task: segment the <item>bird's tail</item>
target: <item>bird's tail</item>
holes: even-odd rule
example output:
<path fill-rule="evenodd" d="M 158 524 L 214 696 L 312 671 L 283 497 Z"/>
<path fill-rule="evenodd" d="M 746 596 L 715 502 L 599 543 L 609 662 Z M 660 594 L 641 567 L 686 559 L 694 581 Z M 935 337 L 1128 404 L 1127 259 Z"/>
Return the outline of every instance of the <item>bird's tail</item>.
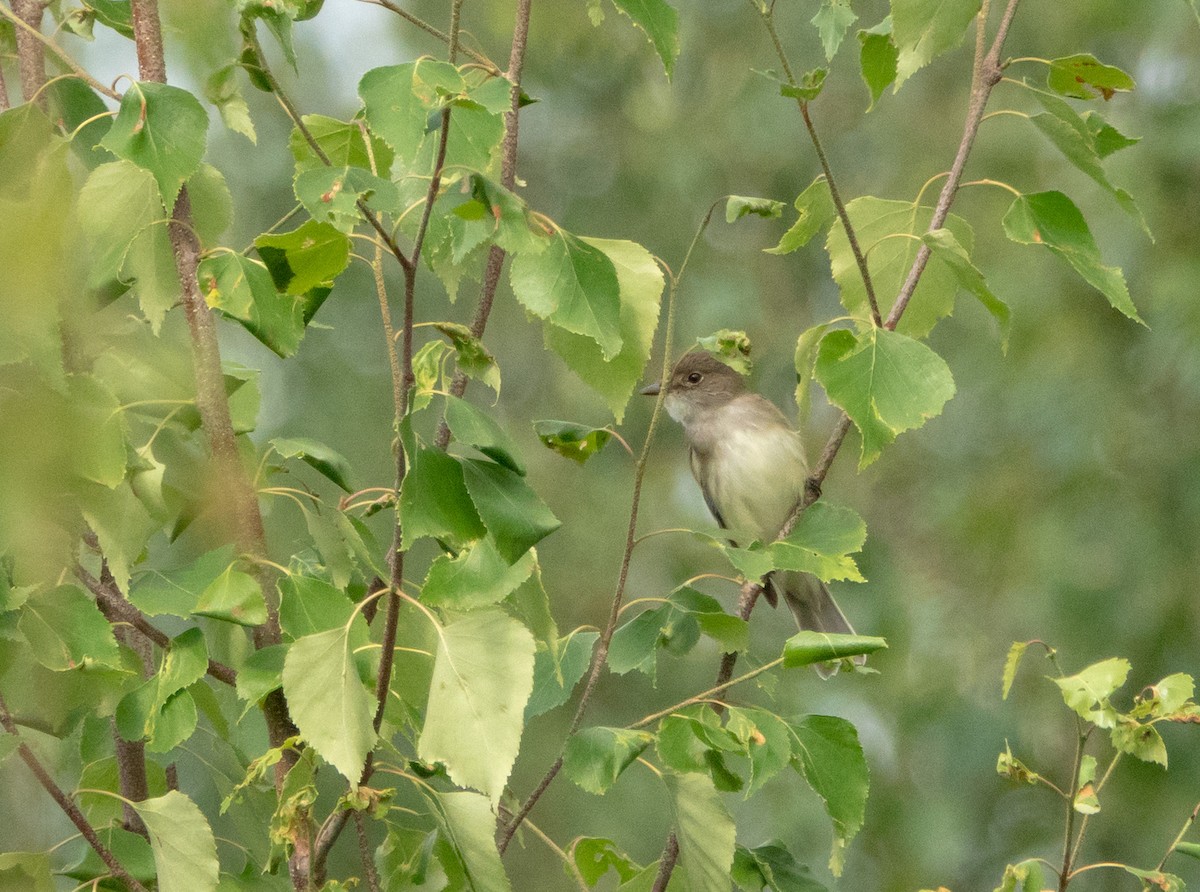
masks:
<path fill-rule="evenodd" d="M 790 609 L 801 631 L 814 631 L 833 634 L 854 634 L 854 630 L 829 592 L 824 583 L 810 574 L 795 572 L 778 572 L 772 576 L 771 583 Z M 823 678 L 827 678 L 838 672 L 839 662 L 816 664 L 817 673 Z M 853 658 L 855 664 L 862 665 L 867 660 L 864 654 Z"/>

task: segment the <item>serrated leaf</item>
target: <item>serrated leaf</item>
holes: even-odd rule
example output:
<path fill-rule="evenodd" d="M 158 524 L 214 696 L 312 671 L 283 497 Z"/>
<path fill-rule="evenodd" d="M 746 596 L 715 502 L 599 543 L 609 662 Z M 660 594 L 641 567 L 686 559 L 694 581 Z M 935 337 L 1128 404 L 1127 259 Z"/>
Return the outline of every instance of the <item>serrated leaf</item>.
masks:
<path fill-rule="evenodd" d="M 822 5 L 810 22 L 817 28 L 827 61 L 832 60 L 841 44 L 848 29 L 858 18 L 851 8 L 848 0 L 822 0 Z"/>
<path fill-rule="evenodd" d="M 718 642 L 725 653 L 743 652 L 749 648 L 749 629 L 747 621 L 726 613 L 718 601 L 693 589 L 687 587 L 674 591 L 669 598 L 669 603 L 694 617 L 703 633 Z"/>
<path fill-rule="evenodd" d="M 962 40 L 966 30 L 980 9 L 980 0 L 891 0 L 894 40 L 898 50 L 896 86 L 897 90 L 907 79 L 937 56 L 957 46 Z"/>
<path fill-rule="evenodd" d="M 1046 887 L 1042 865 L 1037 859 L 1030 859 L 1014 865 L 1007 865 L 1001 884 L 994 892 L 1042 892 Z"/>
<path fill-rule="evenodd" d="M 483 344 L 481 340 L 473 335 L 467 327 L 456 323 L 440 322 L 433 326 L 450 340 L 454 348 L 457 367 L 462 373 L 487 385 L 498 395 L 500 391 L 501 383 L 500 372 L 494 356 Z"/>
<path fill-rule="evenodd" d="M 1152 888 L 1160 892 L 1185 892 L 1185 883 L 1180 877 L 1157 870 L 1144 870 L 1121 864 L 1120 867 L 1127 873 L 1142 880 L 1144 884 L 1143 888 Z"/>
<path fill-rule="evenodd" d="M 822 176 L 816 179 L 797 198 L 794 205 L 799 214 L 797 221 L 785 232 L 776 247 L 764 249 L 766 253 L 780 255 L 790 253 L 807 244 L 811 238 L 831 224 L 836 218 L 836 210 L 826 179 Z"/>
<path fill-rule="evenodd" d="M 569 368 L 604 399 L 618 423 L 622 422 L 625 409 L 648 361 L 659 316 L 660 303 L 665 282 L 663 273 L 653 256 L 643 246 L 629 241 L 587 238 L 582 241 L 604 253 L 613 264 L 619 285 L 619 322 L 622 347 L 610 360 L 592 338 L 571 333 L 556 327 L 545 328 L 545 342 L 565 361 Z"/>
<path fill-rule="evenodd" d="M 159 530 L 160 524 L 153 518 L 127 481 L 112 489 L 93 484 L 80 491 L 83 517 L 96 535 L 118 588 L 127 590 L 133 567 L 143 559 L 147 543 L 152 535 Z"/>
<path fill-rule="evenodd" d="M 445 395 L 445 419 L 455 441 L 474 447 L 487 456 L 520 476 L 525 476 L 525 468 L 519 457 L 519 450 L 514 440 L 498 423 L 469 403 L 451 395 Z"/>
<path fill-rule="evenodd" d="M 373 69 L 365 73 L 359 83 L 358 92 L 363 102 L 365 116 L 372 130 L 389 144 L 401 160 L 411 164 L 416 158 L 426 134 L 431 110 L 440 106 L 447 96 L 461 92 L 464 85 L 461 74 L 449 63 L 420 58 L 415 62 Z"/>
<path fill-rule="evenodd" d="M 751 768 L 750 782 L 745 793 L 747 798 L 753 795 L 769 780 L 788 765 L 792 755 L 791 734 L 787 724 L 775 714 L 764 709 L 753 707 L 730 707 L 726 729 L 743 743 Z"/>
<path fill-rule="evenodd" d="M 302 121 L 328 160 L 328 164 L 318 156 L 299 129 L 293 129 L 289 138 L 289 148 L 294 158 L 297 173 L 328 167 L 339 168 L 358 168 L 368 173 L 373 171 L 386 178 L 391 168 L 394 157 L 388 143 L 372 134 L 369 146 L 359 121 L 346 122 L 322 115 L 304 115 Z"/>
<path fill-rule="evenodd" d="M 425 795 L 435 806 L 435 814 L 446 838 L 450 842 L 461 861 L 465 884 L 459 887 L 476 892 L 510 892 L 511 888 L 496 845 L 496 817 L 493 810 L 494 804 L 487 797 L 467 791 L 446 792 L 431 792 Z"/>
<path fill-rule="evenodd" d="M 1040 780 L 1040 776 L 1011 754 L 1007 740 L 1005 750 L 998 755 L 996 770 L 998 775 L 1011 779 L 1019 783 L 1035 784 Z"/>
<path fill-rule="evenodd" d="M 1052 60 L 1047 75 L 1047 85 L 1060 94 L 1079 99 L 1091 99 L 1101 95 L 1107 102 L 1117 92 L 1126 92 L 1134 90 L 1134 81 L 1128 74 L 1116 67 L 1103 64 L 1090 54 L 1078 54 Z"/>
<path fill-rule="evenodd" d="M 643 731 L 606 727 L 590 727 L 577 732 L 568 740 L 564 753 L 563 767 L 568 777 L 583 790 L 598 795 L 605 793 L 616 781 L 620 775 L 655 739 L 654 735 Z"/>
<path fill-rule="evenodd" d="M 546 447 L 563 456 L 582 464 L 603 448 L 612 436 L 612 431 L 606 428 L 597 428 L 566 421 L 540 420 L 534 422 L 535 433 Z"/>
<path fill-rule="evenodd" d="M 892 38 L 892 20 L 890 14 L 873 28 L 859 31 L 858 36 L 860 43 L 860 69 L 862 79 L 869 91 L 871 98 L 867 111 L 871 111 L 888 86 L 894 82 L 897 76 L 898 50 Z"/>
<path fill-rule="evenodd" d="M 1111 738 L 1113 745 L 1118 751 L 1128 753 L 1142 761 L 1155 762 L 1166 768 L 1168 759 L 1165 743 L 1157 729 L 1152 724 L 1142 724 L 1132 720 L 1128 721 L 1122 720 L 1112 729 Z"/>
<path fill-rule="evenodd" d="M 429 536 L 448 542 L 456 550 L 485 535 L 486 531 L 465 484 L 462 463 L 439 450 L 425 447 L 412 435 L 407 420 L 401 432 L 407 459 L 407 472 L 402 485 L 400 505 L 405 550 L 417 539 Z"/>
<path fill-rule="evenodd" d="M 680 49 L 678 30 L 678 15 L 675 9 L 663 0 L 613 0 L 615 6 L 645 33 L 662 61 L 666 75 L 670 79 L 673 73 L 674 63 Z"/>
<path fill-rule="evenodd" d="M 298 459 L 306 463 L 347 492 L 353 492 L 354 488 L 350 482 L 349 477 L 351 470 L 349 462 L 339 453 L 318 441 L 307 438 L 274 438 L 268 443 L 283 459 Z"/>
<path fill-rule="evenodd" d="M 1022 244 L 1038 244 L 1044 246 L 1069 263 L 1084 280 L 1105 295 L 1112 306 L 1134 321 L 1145 324 L 1138 314 L 1129 293 L 1121 269 L 1103 266 L 1098 248 L 1082 214 L 1072 201 L 1061 192 L 1047 191 L 1017 197 L 1003 218 L 1004 230 L 1010 239 Z"/>
<path fill-rule="evenodd" d="M 523 723 L 523 711 L 533 686 L 534 640 L 526 627 L 497 609 L 485 609 L 465 615 L 440 630 L 425 720 L 417 745 L 418 758 L 429 763 L 442 762 L 454 783 L 483 792 L 494 805 L 501 797 L 518 751 Z"/>
<path fill-rule="evenodd" d="M 696 338 L 696 345 L 710 354 L 742 375 L 749 375 L 752 369 L 752 345 L 746 331 L 722 329 L 712 334 Z"/>
<path fill-rule="evenodd" d="M 869 770 L 854 726 L 843 719 L 830 716 L 810 715 L 791 727 L 794 737 L 795 764 L 811 788 L 822 798 L 834 827 L 834 842 L 829 865 L 835 876 L 840 875 L 845 848 L 862 827 L 869 785 Z"/>
<path fill-rule="evenodd" d="M 924 344 L 894 332 L 872 327 L 859 337 L 847 330 L 831 331 L 822 339 L 815 368 L 817 378 L 833 403 L 846 411 L 863 436 L 859 468 L 869 465 L 899 433 L 922 426 L 926 420 L 939 414 L 956 389 L 946 362 Z"/>
<path fill-rule="evenodd" d="M 532 554 L 528 551 L 512 565 L 501 556 L 492 538 L 482 538 L 472 543 L 456 556 L 442 555 L 433 560 L 422 588 L 422 600 L 428 604 L 458 610 L 468 610 L 500 602 L 528 579 L 533 569 L 534 561 Z"/>
<path fill-rule="evenodd" d="M 267 622 L 267 610 L 264 596 L 257 580 L 252 576 L 235 568 L 235 564 L 231 564 L 203 590 L 193 610 L 194 614 L 252 627 Z"/>
<path fill-rule="evenodd" d="M 865 581 L 851 555 L 861 550 L 866 538 L 866 524 L 852 508 L 818 502 L 806 509 L 787 538 L 767 543 L 756 543 L 748 549 L 724 548 L 727 556 L 734 565 L 749 578 L 760 576 L 770 570 L 789 570 L 810 573 L 827 582 L 840 580 Z"/>
<path fill-rule="evenodd" d="M 598 632 L 576 632 L 558 642 L 556 648 L 539 647 L 535 659 L 533 691 L 525 709 L 525 721 L 565 704 L 569 700 L 574 689 L 589 667 L 594 646 L 599 637 Z"/>
<path fill-rule="evenodd" d="M 726 223 L 732 223 L 746 216 L 752 215 L 770 219 L 780 217 L 784 206 L 783 202 L 777 200 L 755 197 L 729 195 L 726 201 Z"/>
<path fill-rule="evenodd" d="M 165 892 L 210 892 L 217 888 L 219 868 L 215 838 L 206 818 L 198 806 L 184 794 L 172 789 L 160 797 L 131 803 L 149 833 L 157 875 L 157 888 Z"/>
<path fill-rule="evenodd" d="M 117 155 L 153 173 L 166 208 L 172 207 L 183 183 L 198 169 L 206 147 L 208 117 L 203 107 L 191 93 L 178 87 L 150 82 L 133 82 L 123 95 L 117 117 L 100 144 Z"/>
<path fill-rule="evenodd" d="M 570 333 L 584 336 L 596 342 L 605 361 L 613 361 L 623 348 L 620 288 L 614 264 L 603 250 L 561 229 L 555 229 L 546 239 L 545 247 L 540 252 L 517 254 L 510 269 L 510 281 L 518 301 L 531 313 Z"/>
<path fill-rule="evenodd" d="M 1061 690 L 1065 704 L 1083 718 L 1103 728 L 1113 728 L 1116 722 L 1116 713 L 1108 704 L 1109 696 L 1123 685 L 1130 671 L 1130 663 L 1122 658 L 1111 658 L 1091 665 L 1073 676 L 1052 679 Z"/>
<path fill-rule="evenodd" d="M 277 291 L 271 274 L 266 265 L 243 255 L 221 253 L 206 258 L 201 263 L 197 275 L 207 304 L 241 323 L 247 330 L 278 355 L 285 358 L 294 354 L 303 336 L 310 313 L 304 297 L 282 294 Z"/>
<path fill-rule="evenodd" d="M 933 255 L 941 259 L 954 274 L 962 288 L 976 297 L 997 322 L 1000 328 L 1002 346 L 1006 348 L 1010 331 L 1011 311 L 1006 303 L 991 292 L 981 272 L 974 266 L 969 255 L 950 230 L 942 228 L 926 232 L 922 237 L 923 242 L 931 248 Z"/>
<path fill-rule="evenodd" d="M 341 627 L 350 622 L 356 606 L 343 591 L 316 577 L 297 574 L 282 578 L 278 584 L 280 593 L 279 620 L 282 631 L 289 639 L 296 640 L 309 635 Z"/>
<path fill-rule="evenodd" d="M 561 523 L 522 477 L 503 465 L 466 458 L 461 464 L 466 488 L 478 514 L 494 540 L 499 553 L 506 561 L 515 562 L 533 546 L 559 527 Z"/>
<path fill-rule="evenodd" d="M 780 84 L 780 94 L 785 97 L 797 99 L 801 103 L 808 102 L 816 99 L 822 91 L 824 83 L 828 73 L 827 69 L 819 68 L 804 73 L 798 83 L 794 84 L 784 83 Z"/>
<path fill-rule="evenodd" d="M 399 192 L 393 183 L 358 167 L 327 167 L 323 165 L 299 172 L 294 181 L 295 195 L 314 220 L 330 224 L 342 232 L 349 233 L 364 219 L 358 205 L 360 200 L 373 210 L 390 214 L 398 214 L 401 209 Z"/>
<path fill-rule="evenodd" d="M 737 845 L 732 871 L 732 878 L 739 887 L 747 892 L 761 892 L 764 888 L 773 892 L 828 892 L 827 888 L 812 876 L 808 867 L 797 862 L 794 857 L 781 842 L 775 840 L 751 849 Z"/>
<path fill-rule="evenodd" d="M 1014 642 L 1010 648 L 1006 657 L 1002 678 L 1002 699 L 1006 700 L 1013 684 L 1020 660 L 1028 647 L 1030 642 Z"/>
<path fill-rule="evenodd" d="M 701 774 L 665 774 L 664 779 L 670 792 L 679 847 L 679 864 L 692 892 L 724 892 L 729 889 L 735 842 L 735 826 L 710 778 Z"/>
<path fill-rule="evenodd" d="M 570 854 L 580 874 L 589 887 L 593 887 L 611 870 L 615 870 L 621 882 L 627 881 L 636 875 L 642 867 L 635 862 L 610 839 L 594 837 L 582 837 L 576 839 L 571 846 Z"/>
<path fill-rule="evenodd" d="M 282 686 L 282 672 L 289 644 L 269 646 L 253 651 L 237 669 L 236 689 L 239 697 L 248 702 L 248 707 L 258 703 L 268 694 Z"/>
<path fill-rule="evenodd" d="M 21 608 L 18 627 L 28 643 L 34 657 L 40 664 L 53 671 L 62 671 L 97 665 L 120 668 L 122 664 L 112 629 L 94 602 L 81 590 L 73 586 L 60 586 L 31 594 Z"/>
<path fill-rule="evenodd" d="M 348 237 L 331 225 L 310 220 L 291 232 L 279 234 L 264 234 L 255 239 L 255 245 L 271 273 L 276 286 L 289 295 L 302 295 L 315 288 L 331 283 L 348 266 L 350 250 Z"/>
<path fill-rule="evenodd" d="M 798 337 L 794 357 L 794 364 L 796 372 L 796 384 L 795 395 L 799 416 L 802 421 L 808 417 L 811 406 L 811 386 L 819 344 L 829 327 L 829 323 L 822 323 L 808 329 Z"/>
<path fill-rule="evenodd" d="M 233 560 L 233 547 L 226 546 L 205 554 L 180 569 L 167 572 L 152 569 L 136 578 L 130 592 L 130 601 L 140 610 L 150 616 L 165 615 L 188 617 L 193 611 L 201 593 L 231 565 Z"/>
<path fill-rule="evenodd" d="M 253 144 L 257 144 L 257 136 L 249 111 L 249 107 L 238 86 L 237 79 L 237 65 L 232 63 L 215 70 L 205 83 L 205 97 L 216 106 L 223 122 L 229 130 L 243 135 Z"/>
<path fill-rule="evenodd" d="M 377 736 L 372 724 L 375 702 L 360 679 L 353 654 L 354 638 L 364 639 L 367 633 L 364 621 L 359 614 L 352 624 L 303 637 L 293 643 L 286 654 L 282 675 L 282 682 L 290 713 L 305 740 L 352 784 L 358 783 L 367 754 L 374 748 Z M 362 627 L 352 632 L 355 625 Z"/>

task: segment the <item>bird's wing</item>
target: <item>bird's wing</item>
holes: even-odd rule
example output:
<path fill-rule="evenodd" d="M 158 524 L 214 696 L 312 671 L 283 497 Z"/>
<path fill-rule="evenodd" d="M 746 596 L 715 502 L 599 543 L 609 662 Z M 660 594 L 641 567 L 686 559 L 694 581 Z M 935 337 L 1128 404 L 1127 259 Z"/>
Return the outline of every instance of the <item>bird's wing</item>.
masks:
<path fill-rule="evenodd" d="M 692 472 L 700 488 L 705 501 L 708 508 L 720 527 L 729 528 L 720 512 L 712 496 L 705 485 L 700 472 L 698 456 L 695 449 L 689 448 L 689 459 Z"/>

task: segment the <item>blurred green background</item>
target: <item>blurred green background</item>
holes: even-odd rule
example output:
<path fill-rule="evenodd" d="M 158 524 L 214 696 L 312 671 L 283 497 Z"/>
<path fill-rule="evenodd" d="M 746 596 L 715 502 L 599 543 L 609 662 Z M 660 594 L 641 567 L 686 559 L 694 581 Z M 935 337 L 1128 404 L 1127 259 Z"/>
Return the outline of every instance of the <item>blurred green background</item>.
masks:
<path fill-rule="evenodd" d="M 1111 123 L 1144 141 L 1107 161 L 1113 180 L 1133 192 L 1158 240 L 1150 242 L 1096 185 L 1065 163 L 1029 124 L 1009 115 L 985 121 L 965 177 L 1003 179 L 1022 191 L 1061 188 L 1084 210 L 1107 262 L 1121 266 L 1148 328 L 1127 321 L 1050 253 L 1008 244 L 998 224 L 1011 198 L 997 188 L 966 188 L 953 209 L 976 227 L 976 263 L 1015 313 L 1006 355 L 990 318 L 967 297 L 931 338 L 956 375 L 958 393 L 938 419 L 901 438 L 862 474 L 852 433 L 824 488 L 829 501 L 854 507 L 869 525 L 861 566 L 869 582 L 834 589 L 857 630 L 889 639 L 871 678 L 788 673 L 775 691 L 735 689 L 736 697 L 773 700 L 779 712 L 840 714 L 857 725 L 873 774 L 866 826 L 851 847 L 841 881 L 827 877 L 829 827 L 818 800 L 793 776 L 774 780 L 751 806 L 730 795 L 742 844 L 778 838 L 840 890 L 992 889 L 1008 862 L 1034 856 L 1060 858 L 1062 807 L 1044 790 L 1016 789 L 993 771 L 1006 739 L 1021 759 L 1065 785 L 1075 728 L 1032 650 L 1008 702 L 1000 702 L 1000 670 L 1010 642 L 1038 637 L 1057 646 L 1068 672 L 1113 655 L 1133 661 L 1128 695 L 1172 672 L 1199 670 L 1200 401 L 1200 26 L 1185 2 L 1023 3 L 1005 55 L 1049 58 L 1086 51 L 1133 74 L 1139 88 L 1106 104 Z M 644 36 L 612 8 L 595 28 L 581 0 L 535 0 L 524 89 L 540 101 L 522 112 L 519 173 L 528 203 L 577 234 L 636 240 L 676 268 L 707 206 L 729 192 L 792 201 L 819 169 L 796 110 L 755 70 L 775 67 L 769 43 L 751 8 L 740 0 L 679 0 L 682 48 L 671 83 Z M 602 623 L 615 583 L 628 515 L 633 461 L 614 445 L 582 468 L 540 448 L 530 423 L 540 418 L 609 424 L 603 402 L 565 369 L 503 285 L 486 337 L 505 379 L 495 412 L 524 446 L 532 483 L 564 523 L 538 550 L 561 629 Z M 352 460 L 359 486 L 388 485 L 392 471 L 390 381 L 369 270 L 358 264 L 339 283 L 293 360 L 281 361 L 235 325 L 222 327 L 225 357 L 263 370 L 259 442 L 278 435 L 320 438 Z M 783 258 L 764 254 L 791 220 L 712 224 L 679 291 L 678 349 L 718 328 L 746 329 L 754 344 L 756 386 L 794 414 L 792 348 L 803 329 L 842 313 L 820 243 Z M 966 46 L 943 56 L 864 116 L 868 101 L 851 32 L 812 111 L 843 193 L 910 200 L 925 181 L 948 167 L 961 132 L 971 58 Z M 319 18 L 299 26 L 300 72 L 286 75 L 300 110 L 348 118 L 357 106 L 355 85 L 364 70 L 444 49 L 383 9 L 349 0 L 328 0 Z M 1165 728 L 1171 771 L 1130 761 L 1117 771 L 1082 857 L 1154 866 L 1200 795 L 1200 746 L 1187 726 Z M 293 206 L 287 123 L 271 97 L 247 89 L 259 135 L 257 146 L 213 123 L 208 159 L 227 176 L 237 219 L 225 243 L 241 248 Z M 635 766 L 602 801 L 559 780 L 531 817 L 561 844 L 580 834 L 610 836 L 641 862 L 657 858 L 670 823 L 659 783 Z M 661 656 L 656 687 L 640 676 L 604 678 L 587 721 L 619 725 L 710 686 L 719 656 L 707 642 L 683 659 Z M 174 81 L 194 89 L 235 54 L 224 2 L 167 2 L 168 68 Z M 709 523 L 676 426 L 666 425 L 649 465 L 640 530 Z M 634 553 L 628 597 L 657 597 L 694 574 L 724 569 L 715 551 L 684 536 L 662 536 Z M 505 66 L 513 9 L 510 0 L 466 0 L 463 24 L 471 44 Z M 523 796 L 553 759 L 569 718 L 562 709 L 530 724 L 512 785 Z M 780 30 L 798 71 L 823 65 L 810 0 L 779 0 Z M 135 69 L 131 44 L 108 34 L 93 44 L 65 43 L 103 81 Z M 509 854 L 513 876 L 544 878 L 522 889 L 568 888 L 558 862 L 531 837 Z M 468 284 L 453 307 L 427 273 L 418 296 L 418 320 L 471 319 L 478 289 Z M 792 623 L 764 606 L 754 614 L 750 666 L 774 656 Z M 814 458 L 835 418 L 818 391 L 804 429 Z M 281 509 L 270 518 L 273 552 L 287 556 L 303 528 Z M 636 448 L 643 439 L 651 405 L 634 400 L 619 431 Z M 1098 870 L 1077 881 L 1085 890 L 1136 889 L 1131 876 Z M 52 807 L 9 768 L 5 813 L 22 801 Z M 1030 108 L 1020 89 L 999 84 L 989 108 Z M 421 0 L 405 7 L 444 28 L 446 0 Z M 859 27 L 872 27 L 888 10 L 879 0 L 855 3 Z M 1009 73 L 1039 80 L 1042 67 L 1021 62 Z M 1177 858 L 1168 867 L 1199 882 L 1197 867 Z M 705 588 L 732 606 L 732 585 Z M 27 845 L 41 837 L 42 822 L 29 820 Z M 476 385 L 469 395 L 486 406 L 491 396 Z"/>

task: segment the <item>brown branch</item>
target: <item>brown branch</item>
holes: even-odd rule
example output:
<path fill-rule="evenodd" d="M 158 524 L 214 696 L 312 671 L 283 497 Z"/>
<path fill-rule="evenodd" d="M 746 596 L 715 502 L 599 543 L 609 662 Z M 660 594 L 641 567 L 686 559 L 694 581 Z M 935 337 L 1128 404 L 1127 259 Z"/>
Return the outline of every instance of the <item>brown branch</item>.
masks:
<path fill-rule="evenodd" d="M 365 3 L 382 7 L 394 13 L 449 46 L 452 41 L 451 34 L 441 31 L 390 0 L 359 0 Z M 484 55 L 470 48 L 459 45 L 459 49 L 493 75 L 498 75 L 502 73 L 496 65 Z"/>
<path fill-rule="evenodd" d="M 18 753 L 41 785 L 54 800 L 109 869 L 113 876 L 125 883 L 134 892 L 149 892 L 146 888 L 127 871 L 113 854 L 101 841 L 96 831 L 79 808 L 55 782 L 33 752 L 22 739 L 4 699 L 0 694 L 0 726 L 18 740 Z"/>
<path fill-rule="evenodd" d="M 19 72 L 23 98 L 27 102 L 34 101 L 36 96 L 37 104 L 45 111 L 46 97 L 39 94 L 46 81 L 44 43 L 39 39 L 44 7 L 40 0 L 11 0 L 12 10 L 26 26 L 15 28 L 19 66 Z"/>
<path fill-rule="evenodd" d="M 77 563 L 73 570 L 74 574 L 97 599 L 102 611 L 109 617 L 110 621 L 128 624 L 150 642 L 165 650 L 171 647 L 171 639 L 151 623 L 140 610 L 125 598 L 115 584 L 106 585 Z M 207 671 L 210 676 L 230 686 L 236 686 L 236 671 L 227 665 L 209 658 Z"/>
<path fill-rule="evenodd" d="M 519 128 L 519 117 L 522 75 L 528 40 L 532 0 L 518 0 L 508 70 L 505 75 L 512 84 L 510 91 L 510 107 L 505 117 L 505 134 L 501 149 L 501 183 L 507 189 L 511 190 L 515 187 Z M 489 250 L 479 305 L 471 325 L 472 336 L 482 338 L 492 309 L 506 254 L 499 246 L 493 245 Z M 457 371 L 451 383 L 451 393 L 458 398 L 464 394 L 469 380 L 461 371 Z M 450 431 L 444 418 L 439 426 L 435 440 L 437 447 L 444 449 L 449 443 Z"/>
<path fill-rule="evenodd" d="M 378 874 L 374 865 L 362 811 L 355 810 L 354 819 L 357 834 L 360 858 L 366 879 L 367 888 L 372 892 L 381 892 Z"/>
<path fill-rule="evenodd" d="M 111 88 L 99 82 L 89 74 L 56 44 L 31 25 L 0 3 L 0 15 L 6 18 L 13 23 L 17 30 L 18 34 L 24 33 L 52 52 L 57 59 L 76 77 L 104 96 L 117 101 L 121 99 L 121 95 Z"/>
<path fill-rule="evenodd" d="M 676 833 L 672 832 L 669 836 L 660 860 L 660 865 L 653 884 L 651 892 L 664 892 L 669 882 L 679 855 L 679 846 Z"/>

